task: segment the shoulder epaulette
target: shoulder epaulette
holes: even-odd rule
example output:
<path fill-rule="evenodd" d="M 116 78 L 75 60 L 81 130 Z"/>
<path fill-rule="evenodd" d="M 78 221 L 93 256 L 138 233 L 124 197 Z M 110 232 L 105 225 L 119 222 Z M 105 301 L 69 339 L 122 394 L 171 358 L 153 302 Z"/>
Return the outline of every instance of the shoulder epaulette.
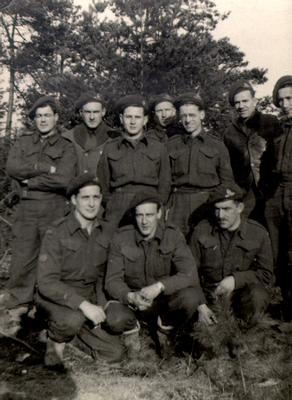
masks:
<path fill-rule="evenodd" d="M 63 221 L 64 223 L 66 219 L 66 217 L 62 217 L 52 222 L 51 225 L 52 227 L 56 227 L 62 225 Z"/>
<path fill-rule="evenodd" d="M 256 221 L 252 219 L 247 219 L 246 222 L 252 225 L 254 225 L 260 228 L 264 231 L 268 231 L 266 229 L 263 225 Z"/>
<path fill-rule="evenodd" d="M 223 136 L 216 135 L 216 134 L 211 131 L 207 131 L 209 132 L 206 132 L 206 135 L 210 138 L 218 142 L 223 143 Z"/>

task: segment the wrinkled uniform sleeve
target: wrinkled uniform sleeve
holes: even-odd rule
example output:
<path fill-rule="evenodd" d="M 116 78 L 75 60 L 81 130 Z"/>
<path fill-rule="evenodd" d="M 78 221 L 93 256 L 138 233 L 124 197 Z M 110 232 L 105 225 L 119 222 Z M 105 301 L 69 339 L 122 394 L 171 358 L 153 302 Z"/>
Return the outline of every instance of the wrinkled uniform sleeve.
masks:
<path fill-rule="evenodd" d="M 204 302 L 204 296 L 200 284 L 196 263 L 194 258 L 189 248 L 186 243 L 182 233 L 177 230 L 173 231 L 173 240 L 175 240 L 175 246 L 172 257 L 172 262 L 175 268 L 176 273 L 168 277 L 161 279 L 161 282 L 164 286 L 164 295 L 170 295 L 181 289 L 189 287 L 196 287 L 200 293 L 201 301 Z"/>
<path fill-rule="evenodd" d="M 64 189 L 64 190 L 68 187 L 69 183 L 76 174 L 77 168 L 77 156 L 73 145 L 68 141 L 64 147 L 64 151 L 61 158 L 58 160 L 54 166 L 57 170 L 53 173 L 44 173 L 40 175 L 33 178 L 29 179 L 28 184 L 29 189 L 35 189 L 43 191 L 56 191 L 60 189 Z"/>
<path fill-rule="evenodd" d="M 166 146 L 162 145 L 161 156 L 161 162 L 159 174 L 159 177 L 158 192 L 163 202 L 163 204 L 166 204 L 168 200 L 170 194 L 171 186 L 171 175 L 170 162 Z"/>
<path fill-rule="evenodd" d="M 235 285 L 236 289 L 241 288 L 246 285 L 259 282 L 265 287 L 270 287 L 273 282 L 273 261 L 272 248 L 268 232 L 262 230 L 262 233 L 258 252 L 256 256 L 251 265 L 250 269 L 246 271 L 240 271 L 232 272 L 235 280 Z"/>
<path fill-rule="evenodd" d="M 40 294 L 51 302 L 74 309 L 78 309 L 82 301 L 87 300 L 76 293 L 74 288 L 61 281 L 61 277 L 62 249 L 60 243 L 60 239 L 55 229 L 49 228 L 46 233 L 41 247 L 38 265 L 38 287 Z"/>
<path fill-rule="evenodd" d="M 37 161 L 39 162 L 33 163 L 27 156 L 26 158 L 22 148 L 21 141 L 22 139 L 19 138 L 10 149 L 8 157 L 6 166 L 6 170 L 9 176 L 19 181 L 36 177 L 44 173 L 48 174 L 50 170 L 50 165 L 42 161 Z"/>
<path fill-rule="evenodd" d="M 110 194 L 110 173 L 108 160 L 107 155 L 108 144 L 105 144 L 105 146 L 98 164 L 97 169 L 97 175 L 99 178 L 101 184 L 104 201 L 108 201 Z"/>
<path fill-rule="evenodd" d="M 224 143 L 220 143 L 220 156 L 218 170 L 218 174 L 220 178 L 221 182 L 221 184 L 225 184 L 229 185 L 234 183 L 234 177 L 231 165 L 229 153 Z"/>
<path fill-rule="evenodd" d="M 125 281 L 125 266 L 124 257 L 121 251 L 119 243 L 118 236 L 116 236 L 113 241 L 110 247 L 108 260 L 106 277 L 105 286 L 106 290 L 110 296 L 114 299 L 118 300 L 123 303 L 127 303 L 127 295 L 131 290 Z"/>

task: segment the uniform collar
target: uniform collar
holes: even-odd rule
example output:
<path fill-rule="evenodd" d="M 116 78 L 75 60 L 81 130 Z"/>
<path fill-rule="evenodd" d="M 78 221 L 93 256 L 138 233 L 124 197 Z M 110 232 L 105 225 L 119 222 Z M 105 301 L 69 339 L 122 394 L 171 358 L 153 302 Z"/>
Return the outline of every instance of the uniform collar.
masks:
<path fill-rule="evenodd" d="M 246 221 L 242 218 L 241 217 L 241 222 L 239 226 L 234 232 L 234 237 L 238 237 L 243 240 L 244 239 L 246 238 L 247 230 Z M 212 235 L 214 236 L 217 234 L 221 234 L 219 233 L 223 231 L 217 226 L 219 225 L 214 225 L 212 231 Z"/>
<path fill-rule="evenodd" d="M 154 236 L 149 242 L 149 243 L 153 241 L 154 240 L 158 240 L 160 243 L 163 237 L 163 224 L 159 222 Z M 135 232 L 136 242 L 138 246 L 142 241 L 145 241 L 144 237 L 141 235 L 137 228 L 135 228 Z"/>
<path fill-rule="evenodd" d="M 54 133 L 52 135 L 45 139 L 50 145 L 56 144 L 54 143 L 59 139 L 60 135 L 58 130 L 56 129 Z M 33 137 L 33 142 L 34 144 L 38 143 L 41 139 L 42 138 L 41 134 L 37 131 L 35 131 Z"/>
<path fill-rule="evenodd" d="M 70 234 L 73 235 L 78 229 L 82 230 L 81 226 L 74 213 L 74 211 L 73 211 L 69 214 L 68 219 L 68 226 Z M 100 226 L 100 223 L 97 218 L 94 222 L 93 229 L 95 229 Z"/>
<path fill-rule="evenodd" d="M 198 140 L 202 142 L 205 142 L 206 136 L 205 132 L 202 129 L 201 131 L 197 136 L 193 137 L 191 135 L 186 133 L 182 135 L 183 140 L 185 144 L 189 143 L 189 142 L 194 140 Z"/>
<path fill-rule="evenodd" d="M 125 136 L 121 136 L 119 139 L 118 146 L 120 149 L 122 145 L 126 145 L 129 144 L 133 146 L 132 141 L 133 140 L 130 140 L 126 137 Z M 137 142 L 141 142 L 147 146 L 149 141 L 149 140 L 146 136 L 144 132 L 140 139 L 137 140 Z"/>

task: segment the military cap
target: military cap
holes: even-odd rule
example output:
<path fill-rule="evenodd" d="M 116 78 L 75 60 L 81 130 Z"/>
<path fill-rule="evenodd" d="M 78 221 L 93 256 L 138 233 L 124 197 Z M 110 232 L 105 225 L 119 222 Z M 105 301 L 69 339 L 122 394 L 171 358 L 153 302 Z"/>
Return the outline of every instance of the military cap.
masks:
<path fill-rule="evenodd" d="M 229 185 L 221 185 L 214 189 L 211 193 L 208 202 L 212 204 L 214 204 L 223 201 L 232 200 L 239 201 L 243 201 L 245 194 L 245 193 L 240 187 L 235 184 Z"/>
<path fill-rule="evenodd" d="M 249 91 L 252 95 L 253 96 L 255 95 L 255 91 L 249 82 L 245 80 L 240 80 L 236 82 L 229 88 L 228 97 L 228 99 L 231 106 L 234 107 L 234 99 L 235 95 L 243 91 Z"/>
<path fill-rule="evenodd" d="M 149 112 L 148 111 L 148 105 L 144 97 L 138 94 L 131 94 L 133 95 L 128 95 L 121 98 L 116 104 L 116 109 L 118 113 L 123 113 L 123 112 L 126 108 L 130 106 L 134 106 L 143 108 L 145 113 Z"/>
<path fill-rule="evenodd" d="M 28 113 L 29 118 L 32 120 L 35 118 L 35 115 L 37 108 L 43 107 L 50 106 L 54 112 L 57 112 L 57 104 L 55 98 L 52 96 L 42 96 L 36 101 L 34 103 L 30 109 Z"/>
<path fill-rule="evenodd" d="M 95 185 L 99 186 L 101 188 L 99 179 L 95 176 L 92 174 L 88 173 L 84 173 L 74 178 L 73 178 L 69 184 L 66 192 L 67 198 L 71 198 L 72 195 L 76 195 L 80 189 L 86 186 Z"/>
<path fill-rule="evenodd" d="M 152 111 L 159 103 L 165 102 L 169 102 L 173 104 L 175 103 L 175 98 L 170 95 L 166 93 L 162 93 L 157 95 L 152 99 L 150 107 Z"/>
<path fill-rule="evenodd" d="M 80 96 L 75 103 L 75 109 L 77 113 L 85 104 L 86 104 L 90 102 L 94 102 L 101 103 L 104 107 L 105 105 L 105 100 L 102 95 L 98 93 L 94 95 L 89 93 L 85 93 Z"/>
<path fill-rule="evenodd" d="M 206 107 L 202 98 L 199 94 L 191 92 L 186 92 L 181 94 L 180 94 L 175 101 L 175 104 L 177 108 L 178 108 L 183 105 L 188 104 L 193 104 L 199 107 L 199 109 L 203 109 L 202 110 Z"/>
<path fill-rule="evenodd" d="M 143 192 L 138 192 L 134 197 L 130 204 L 128 211 L 130 211 L 134 209 L 138 206 L 145 203 L 154 203 L 158 205 L 158 207 L 161 207 L 162 205 L 162 201 L 159 196 L 154 194 L 150 194 L 146 192 L 142 191 Z"/>
<path fill-rule="evenodd" d="M 279 107 L 278 97 L 278 93 L 279 89 L 284 88 L 282 87 L 291 86 L 292 88 L 292 76 L 290 75 L 285 75 L 278 79 L 273 90 L 273 102 L 275 106 Z"/>

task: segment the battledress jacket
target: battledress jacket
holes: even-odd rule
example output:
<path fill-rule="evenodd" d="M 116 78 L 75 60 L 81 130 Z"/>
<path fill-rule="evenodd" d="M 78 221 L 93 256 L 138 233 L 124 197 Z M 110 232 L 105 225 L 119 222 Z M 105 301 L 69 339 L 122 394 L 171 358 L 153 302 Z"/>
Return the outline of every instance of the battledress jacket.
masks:
<path fill-rule="evenodd" d="M 235 289 L 243 288 L 243 286 L 259 282 L 266 287 L 271 286 L 273 279 L 273 260 L 270 240 L 267 232 L 264 227 L 252 220 L 242 220 L 239 227 L 235 232 L 225 252 L 222 247 L 219 228 L 210 224 L 208 221 L 201 222 L 195 229 L 191 239 L 190 246 L 197 263 L 203 289 L 207 293 L 213 291 L 218 283 L 224 278 L 231 275 L 235 278 Z"/>
<path fill-rule="evenodd" d="M 77 309 L 82 301 L 91 299 L 92 293 L 96 291 L 96 300 L 98 305 L 104 305 L 106 301 L 103 290 L 105 268 L 108 252 L 108 248 L 112 233 L 110 225 L 103 223 L 102 224 L 97 221 L 90 235 L 85 229 L 82 229 L 73 212 L 66 217 L 55 221 L 47 231 L 42 244 L 38 264 L 38 287 L 40 296 L 46 300 L 73 309 Z"/>
<path fill-rule="evenodd" d="M 130 225 L 121 228 L 115 235 L 110 247 L 106 278 L 106 289 L 111 297 L 127 304 L 127 293 L 131 291 L 139 290 L 144 287 L 160 281 L 164 286 L 164 295 L 170 295 L 184 288 L 191 287 L 197 287 L 201 295 L 203 302 L 203 295 L 200 287 L 196 264 L 190 250 L 186 244 L 184 237 L 176 226 L 168 224 L 166 226 L 160 223 L 157 228 L 154 238 L 148 244 L 143 238 L 134 226 Z"/>
<path fill-rule="evenodd" d="M 20 197 L 28 199 L 50 199 L 57 195 L 64 196 L 69 183 L 76 173 L 77 160 L 73 145 L 66 139 L 62 137 L 58 130 L 51 136 L 43 140 L 40 134 L 36 131 L 32 131 L 26 130 L 16 141 L 9 153 L 6 168 L 8 175 L 18 182 Z M 51 167 L 56 168 L 53 173 Z M 28 180 L 26 184 L 21 181 Z"/>

